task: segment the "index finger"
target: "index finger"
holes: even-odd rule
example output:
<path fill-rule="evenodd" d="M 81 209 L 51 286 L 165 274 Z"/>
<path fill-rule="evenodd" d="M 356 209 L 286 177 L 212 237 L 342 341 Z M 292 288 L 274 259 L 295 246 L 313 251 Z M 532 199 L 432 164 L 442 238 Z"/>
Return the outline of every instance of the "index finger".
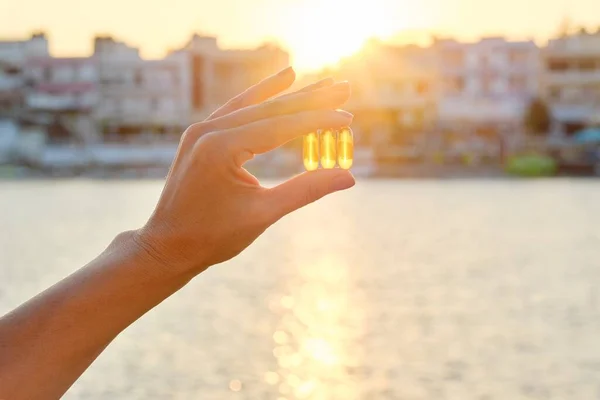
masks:
<path fill-rule="evenodd" d="M 287 115 L 283 115 L 258 121 L 239 127 L 223 131 L 219 133 L 227 142 L 227 148 L 233 151 L 233 155 L 236 159 L 238 165 L 242 165 L 255 154 L 265 153 L 282 145 L 299 136 L 324 128 L 336 129 L 350 124 L 353 118 L 352 114 L 342 110 L 316 110 Z"/>
<path fill-rule="evenodd" d="M 295 73 L 292 67 L 288 67 L 275 74 L 270 76 L 252 86 L 230 100 L 224 105 L 210 115 L 206 120 L 211 120 L 228 114 L 239 109 L 262 102 L 283 91 L 291 86 L 295 80 Z"/>

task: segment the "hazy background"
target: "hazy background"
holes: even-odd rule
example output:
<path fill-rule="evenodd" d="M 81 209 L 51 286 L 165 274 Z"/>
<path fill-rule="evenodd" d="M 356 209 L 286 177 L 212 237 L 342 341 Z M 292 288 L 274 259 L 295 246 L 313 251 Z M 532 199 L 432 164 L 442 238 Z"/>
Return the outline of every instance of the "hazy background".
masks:
<path fill-rule="evenodd" d="M 323 399 L 453 399 L 567 399 L 592 400 L 600 398 L 600 272 L 599 268 L 600 185 L 594 181 L 555 180 L 525 182 L 478 180 L 432 181 L 359 180 L 355 189 L 331 196 L 280 221 L 237 259 L 210 269 L 121 334 L 66 395 L 66 399 Z M 0 313 L 5 312 L 95 257 L 119 231 L 138 227 L 148 217 L 160 192 L 162 182 L 106 182 L 75 180 L 71 181 L 0 183 Z"/>
<path fill-rule="evenodd" d="M 545 40 L 557 33 L 557 29 L 563 18 L 570 18 L 577 24 L 596 27 L 600 13 L 600 3 L 594 0 L 451 0 L 422 0 L 417 2 L 406 0 L 251 0 L 225 0 L 214 2 L 191 0 L 125 0 L 86 1 L 74 0 L 25 0 L 16 2 L 5 0 L 0 5 L 0 35 L 25 36 L 32 30 L 47 30 L 50 34 L 53 52 L 57 55 L 86 55 L 92 52 L 91 37 L 97 33 L 110 33 L 141 48 L 144 56 L 158 57 L 164 55 L 166 49 L 180 46 L 195 31 L 219 36 L 221 42 L 228 47 L 255 46 L 266 40 L 278 42 L 291 52 L 294 65 L 301 70 L 318 68 L 358 49 L 367 37 L 393 38 L 403 30 L 416 31 L 409 34 L 420 36 L 423 31 L 454 36 L 460 39 L 473 39 L 479 36 L 500 34 L 521 39 L 530 37 Z"/>
<path fill-rule="evenodd" d="M 103 0 L 0 0 L 0 315 L 12 309 L 96 257 L 119 232 L 141 227 L 154 208 L 182 131 L 255 82 L 291 63 L 301 75 L 296 87 L 327 76 L 352 81 L 353 97 L 346 106 L 354 115 L 356 188 L 331 196 L 278 222 L 236 259 L 210 269 L 121 334 L 64 397 L 68 399 L 274 399 L 529 400 L 600 399 L 600 153 L 600 2 L 596 0 L 345 0 Z M 297 140 L 247 166 L 269 186 L 302 171 L 301 146 Z"/>

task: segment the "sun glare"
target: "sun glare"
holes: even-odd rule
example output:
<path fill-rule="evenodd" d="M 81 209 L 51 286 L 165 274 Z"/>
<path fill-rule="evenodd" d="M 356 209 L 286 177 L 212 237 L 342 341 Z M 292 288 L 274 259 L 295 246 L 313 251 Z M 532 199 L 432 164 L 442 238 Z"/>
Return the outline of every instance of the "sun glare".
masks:
<path fill-rule="evenodd" d="M 401 21 L 392 21 L 390 17 L 386 17 L 386 0 L 355 1 L 339 0 L 304 0 L 290 6 L 286 22 L 285 40 L 293 56 L 294 65 L 301 70 L 313 70 L 336 64 L 342 57 L 350 55 L 356 52 L 366 40 L 372 37 L 385 38 L 392 34 L 395 30 L 402 29 Z"/>

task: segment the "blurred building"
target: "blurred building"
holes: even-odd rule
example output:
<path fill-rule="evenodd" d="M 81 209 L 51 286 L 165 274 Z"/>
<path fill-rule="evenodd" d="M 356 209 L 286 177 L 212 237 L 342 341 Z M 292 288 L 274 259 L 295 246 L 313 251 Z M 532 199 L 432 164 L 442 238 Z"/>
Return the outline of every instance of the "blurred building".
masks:
<path fill-rule="evenodd" d="M 394 145 L 406 147 L 424 140 L 426 132 L 432 128 L 436 117 L 436 107 L 437 73 L 433 53 L 428 49 L 415 46 L 397 46 L 387 45 L 377 41 L 370 41 L 358 55 L 343 60 L 337 73 L 340 78 L 352 81 L 352 98 L 346 107 L 354 113 L 356 117 L 353 125 L 357 138 L 357 145 L 372 145 L 381 149 L 393 149 Z"/>
<path fill-rule="evenodd" d="M 202 120 L 213 111 L 233 97 L 264 78 L 289 65 L 289 54 L 275 45 L 264 45 L 255 49 L 233 50 L 220 49 L 216 37 L 194 35 L 180 52 L 188 53 L 191 78 L 191 92 L 192 118 L 196 121 Z"/>
<path fill-rule="evenodd" d="M 500 37 L 489 37 L 473 43 L 466 43 L 444 39 L 435 39 L 433 47 L 437 55 L 441 84 L 438 101 L 438 128 L 440 145 L 447 151 L 455 151 L 459 154 L 476 154 L 483 157 L 501 157 L 507 144 L 516 141 L 522 132 L 524 113 L 529 103 L 539 93 L 539 49 L 533 41 L 524 41 L 512 42 Z"/>
<path fill-rule="evenodd" d="M 48 42 L 47 38 L 44 33 L 33 33 L 29 38 L 17 40 L 0 40 L 0 111 L 3 115 L 18 118 L 18 114 L 22 111 L 23 107 L 25 86 L 26 86 L 25 73 L 26 64 L 31 58 L 49 57 Z"/>
<path fill-rule="evenodd" d="M 27 60 L 32 58 L 45 57 L 49 57 L 49 51 L 48 40 L 45 34 L 41 32 L 37 32 L 32 34 L 30 38 L 19 40 L 0 40 L 0 60 L 4 62 L 19 66 L 24 65 Z"/>
<path fill-rule="evenodd" d="M 14 116 L 22 107 L 23 101 L 23 91 L 25 83 L 24 70 L 23 66 L 9 61 L 0 60 L 0 116 L 6 116 L 10 115 Z"/>
<path fill-rule="evenodd" d="M 600 31 L 593 34 L 581 32 L 551 40 L 543 51 L 542 61 L 543 65 L 542 88 L 543 96 L 549 104 L 558 131 L 567 134 L 571 134 L 591 123 L 600 112 Z"/>
<path fill-rule="evenodd" d="M 71 58 L 42 57 L 29 59 L 26 64 L 25 74 L 27 83 L 27 87 L 24 95 L 28 121 L 46 127 L 49 141 L 65 142 L 74 141 L 86 143 L 97 141 L 97 136 L 94 112 L 99 100 L 98 85 L 98 69 L 95 60 L 89 57 Z"/>
<path fill-rule="evenodd" d="M 95 37 L 93 58 L 98 66 L 100 100 L 95 115 L 106 140 L 119 139 L 147 134 L 152 137 L 171 134 L 180 134 L 190 121 L 190 78 L 188 56 L 179 52 L 171 53 L 162 59 L 146 60 L 141 58 L 138 49 L 109 37 Z"/>
<path fill-rule="evenodd" d="M 539 84 L 539 50 L 533 41 L 511 42 L 503 38 L 485 38 L 475 43 L 463 43 L 452 40 L 438 40 L 433 44 L 437 54 L 442 83 L 438 107 L 439 118 L 442 125 L 458 125 L 462 128 L 485 129 L 519 129 L 527 105 L 538 92 Z"/>

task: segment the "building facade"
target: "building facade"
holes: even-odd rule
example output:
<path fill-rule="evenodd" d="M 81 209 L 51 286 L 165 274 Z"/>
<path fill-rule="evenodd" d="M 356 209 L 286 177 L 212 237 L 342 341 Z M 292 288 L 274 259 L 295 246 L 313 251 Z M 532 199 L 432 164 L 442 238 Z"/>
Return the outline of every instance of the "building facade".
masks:
<path fill-rule="evenodd" d="M 600 123 L 598 116 L 600 112 L 600 31 L 594 34 L 580 33 L 551 40 L 543 51 L 542 56 L 543 73 L 542 78 L 542 93 L 544 98 L 549 105 L 555 124 L 555 132 L 559 135 L 569 135 L 581 129 L 590 124 Z"/>
<path fill-rule="evenodd" d="M 81 58 L 66 58 L 44 57 L 29 59 L 26 64 L 25 77 L 27 84 L 24 94 L 27 117 L 30 121 L 47 127 L 49 139 L 55 141 L 69 141 L 73 140 L 86 143 L 98 141 L 94 113 L 99 100 L 98 83 L 98 69 L 95 60 L 89 57 Z"/>
<path fill-rule="evenodd" d="M 10 62 L 0 60 L 0 115 L 13 115 L 21 109 L 23 104 L 23 89 L 25 85 L 24 67 Z"/>
<path fill-rule="evenodd" d="M 0 60 L 6 63 L 19 66 L 24 65 L 27 60 L 32 58 L 49 57 L 49 45 L 48 40 L 45 34 L 41 32 L 37 32 L 32 34 L 30 38 L 19 40 L 0 40 Z"/>
<path fill-rule="evenodd" d="M 141 59 L 138 48 L 131 47 L 110 37 L 96 37 L 94 43 L 94 59 L 98 66 L 100 99 L 95 115 L 106 140 L 129 138 L 147 134 L 153 137 L 168 135 L 174 136 L 180 134 L 190 122 L 190 78 L 188 58 L 185 53 L 177 52 L 169 54 L 164 59 L 150 60 Z"/>
<path fill-rule="evenodd" d="M 465 43 L 452 40 L 435 40 L 432 47 L 436 53 L 437 61 L 440 76 L 440 90 L 438 94 L 438 146 L 447 154 L 463 157 L 469 155 L 486 158 L 502 158 L 507 147 L 518 142 L 522 136 L 525 111 L 533 99 L 539 95 L 540 82 L 539 77 L 540 68 L 539 49 L 533 41 L 509 41 L 504 38 L 491 37 L 472 43 Z"/>
<path fill-rule="evenodd" d="M 463 125 L 471 125 L 477 127 L 493 126 L 498 127 L 504 126 L 515 130 L 522 122 L 524 111 L 531 100 L 539 93 L 539 49 L 533 41 L 511 42 L 503 38 L 485 38 L 475 43 L 463 43 L 452 40 L 437 40 L 433 46 L 437 54 L 441 81 L 441 89 L 438 104 L 439 118 L 441 122 L 459 122 Z"/>
<path fill-rule="evenodd" d="M 26 86 L 25 73 L 25 68 L 28 61 L 33 58 L 44 58 L 49 57 L 48 42 L 47 38 L 44 33 L 34 33 L 28 39 L 12 40 L 0 40 L 0 114 L 15 116 L 22 111 L 24 104 L 24 91 Z"/>
<path fill-rule="evenodd" d="M 392 149 L 396 146 L 404 147 L 417 145 L 425 140 L 428 131 L 432 128 L 436 118 L 436 95 L 438 88 L 438 76 L 434 55 L 430 49 L 413 46 L 393 46 L 384 44 L 378 41 L 370 41 L 360 53 L 343 61 L 338 74 L 340 79 L 350 80 L 352 84 L 352 97 L 346 107 L 356 115 L 354 127 L 358 146 L 374 146 L 383 150 Z"/>

